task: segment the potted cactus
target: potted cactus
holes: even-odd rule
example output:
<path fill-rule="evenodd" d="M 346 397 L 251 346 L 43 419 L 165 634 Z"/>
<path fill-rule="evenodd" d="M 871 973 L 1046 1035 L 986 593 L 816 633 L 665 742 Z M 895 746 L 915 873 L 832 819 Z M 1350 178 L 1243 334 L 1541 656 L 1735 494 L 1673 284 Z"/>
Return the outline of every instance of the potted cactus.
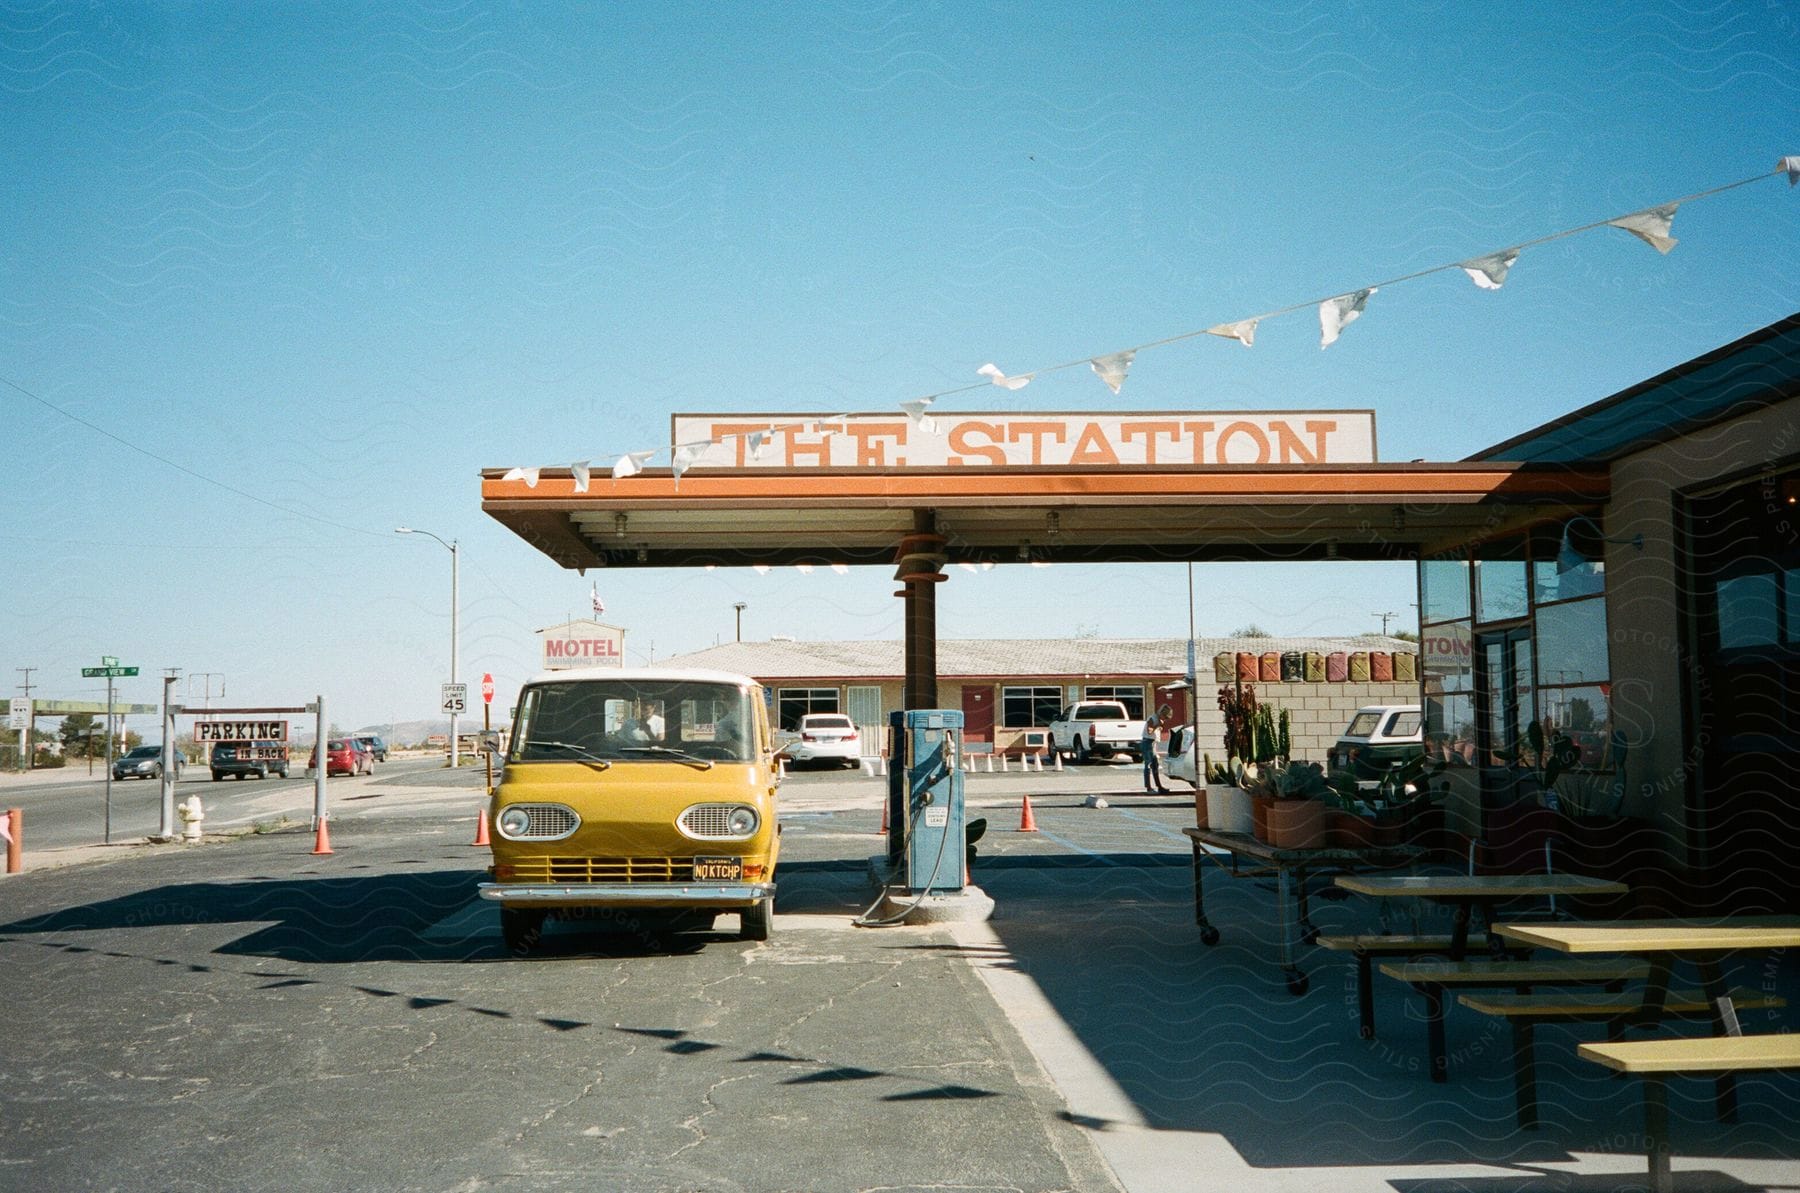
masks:
<path fill-rule="evenodd" d="M 1320 764 L 1308 762 L 1289 762 L 1269 770 L 1264 786 L 1270 798 L 1266 815 L 1266 842 L 1281 848 L 1298 849 L 1324 848 L 1328 843 L 1327 810 L 1332 793 Z"/>

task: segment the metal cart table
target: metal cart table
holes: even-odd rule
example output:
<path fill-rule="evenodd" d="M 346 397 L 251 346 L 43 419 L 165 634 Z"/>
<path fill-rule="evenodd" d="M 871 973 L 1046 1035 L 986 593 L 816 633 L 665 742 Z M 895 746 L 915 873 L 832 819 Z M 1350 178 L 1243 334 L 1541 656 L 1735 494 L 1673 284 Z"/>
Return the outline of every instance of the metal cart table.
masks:
<path fill-rule="evenodd" d="M 1193 848 L 1195 923 L 1200 927 L 1203 944 L 1216 945 L 1221 935 L 1205 914 L 1203 876 L 1209 864 L 1235 877 L 1252 877 L 1274 871 L 1281 922 L 1279 962 L 1290 993 L 1304 995 L 1310 982 L 1296 961 L 1297 944 L 1309 944 L 1319 935 L 1308 916 L 1307 880 L 1309 873 L 1385 869 L 1409 864 L 1423 852 L 1418 846 L 1404 845 L 1350 848 L 1289 849 L 1272 846 L 1249 835 L 1196 828 L 1183 828 Z M 1252 870 L 1241 869 L 1240 860 L 1256 863 Z M 1227 855 L 1229 862 L 1213 851 Z"/>

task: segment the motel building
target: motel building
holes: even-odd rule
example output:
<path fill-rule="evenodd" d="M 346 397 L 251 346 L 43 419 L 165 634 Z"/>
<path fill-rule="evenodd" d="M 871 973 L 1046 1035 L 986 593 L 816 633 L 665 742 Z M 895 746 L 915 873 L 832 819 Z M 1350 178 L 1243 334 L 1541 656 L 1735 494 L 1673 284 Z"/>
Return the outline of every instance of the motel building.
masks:
<path fill-rule="evenodd" d="M 1236 638 L 1195 640 L 1202 671 L 1198 707 L 1190 710 L 1185 678 L 1186 638 L 1115 640 L 1091 638 L 938 641 L 938 689 L 942 707 L 963 711 L 965 753 L 1017 756 L 1047 753 L 1047 727 L 1066 706 L 1080 700 L 1118 700 L 1134 720 L 1167 706 L 1174 726 L 1197 724 L 1201 752 L 1223 762 L 1224 721 L 1214 699 L 1218 686 L 1253 687 L 1259 702 L 1289 712 L 1293 757 L 1322 762 L 1358 707 L 1418 702 L 1417 642 L 1371 634 L 1349 638 Z M 888 713 L 906 707 L 902 643 L 874 641 L 818 642 L 776 638 L 765 642 L 729 643 L 663 661 L 668 665 L 712 668 L 749 674 L 769 688 L 776 727 L 791 734 L 807 713 L 846 713 L 860 729 L 864 755 L 884 754 Z"/>
<path fill-rule="evenodd" d="M 1078 641 L 1004 646 L 998 663 L 937 639 L 935 592 L 964 565 L 1361 559 L 1410 560 L 1417 566 L 1422 638 L 1412 695 L 1421 703 L 1441 814 L 1440 857 L 1541 856 L 1540 842 L 1558 842 L 1564 868 L 1628 877 L 1649 911 L 1799 911 L 1800 635 L 1800 314 L 1458 461 L 1380 462 L 1373 410 L 1052 412 L 689 414 L 671 420 L 672 463 L 579 485 L 570 469 L 542 468 L 529 480 L 483 470 L 482 508 L 564 568 L 866 566 L 891 570 L 905 614 L 901 643 L 855 645 L 873 671 L 757 644 L 743 669 L 793 689 L 831 688 L 847 710 L 892 708 L 896 672 L 900 708 L 957 708 L 977 694 L 992 708 L 992 746 L 1011 750 L 1034 726 L 1009 724 L 1007 688 L 1150 690 L 1185 668 L 1185 639 L 1112 660 Z M 1579 743 L 1582 781 L 1557 783 L 1558 807 L 1546 807 L 1526 728 L 1534 722 Z"/>

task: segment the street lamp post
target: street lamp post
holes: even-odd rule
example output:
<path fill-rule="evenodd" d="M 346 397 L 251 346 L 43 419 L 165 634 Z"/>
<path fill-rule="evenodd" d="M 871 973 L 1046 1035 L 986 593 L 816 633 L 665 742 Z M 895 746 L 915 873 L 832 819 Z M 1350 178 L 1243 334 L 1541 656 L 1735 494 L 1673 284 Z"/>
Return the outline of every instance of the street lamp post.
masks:
<path fill-rule="evenodd" d="M 747 606 L 746 602 L 739 601 L 734 603 L 733 607 L 736 614 L 736 641 L 741 644 L 742 636 L 742 614 Z"/>
<path fill-rule="evenodd" d="M 423 534 L 433 539 L 450 551 L 452 558 L 452 593 L 450 615 L 451 632 L 450 651 L 450 682 L 453 686 L 457 681 L 458 659 L 459 545 L 456 539 L 448 542 L 431 532 L 407 527 L 396 527 L 396 534 Z M 453 711 L 450 715 L 450 766 L 454 773 L 459 765 L 459 715 Z"/>

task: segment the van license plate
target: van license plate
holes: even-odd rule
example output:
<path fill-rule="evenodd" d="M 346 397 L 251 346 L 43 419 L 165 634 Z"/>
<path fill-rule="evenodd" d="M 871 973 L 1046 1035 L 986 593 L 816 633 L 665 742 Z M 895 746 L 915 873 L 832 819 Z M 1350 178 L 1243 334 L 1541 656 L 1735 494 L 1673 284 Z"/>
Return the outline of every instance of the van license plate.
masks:
<path fill-rule="evenodd" d="M 695 857 L 693 861 L 693 879 L 697 881 L 741 881 L 743 876 L 743 863 L 741 857 Z"/>

